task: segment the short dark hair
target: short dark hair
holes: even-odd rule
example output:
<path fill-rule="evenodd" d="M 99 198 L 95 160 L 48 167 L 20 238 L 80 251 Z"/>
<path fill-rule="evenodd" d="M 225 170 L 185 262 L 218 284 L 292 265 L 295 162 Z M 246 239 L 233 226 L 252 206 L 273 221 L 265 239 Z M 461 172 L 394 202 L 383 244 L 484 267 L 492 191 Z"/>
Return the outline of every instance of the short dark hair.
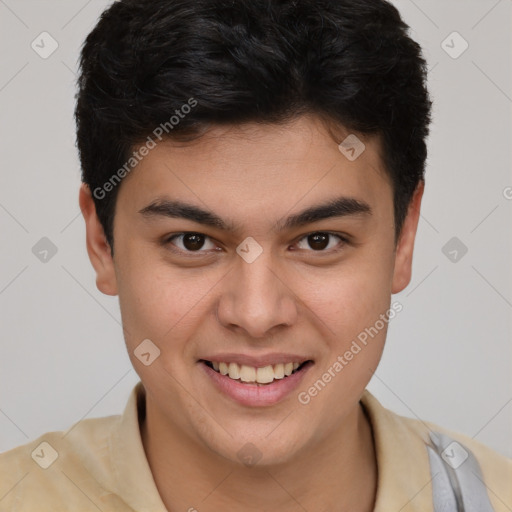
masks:
<path fill-rule="evenodd" d="M 113 251 L 113 220 L 119 180 L 131 169 L 135 144 L 154 138 L 155 132 L 169 138 L 189 140 L 218 124 L 282 123 L 306 114 L 316 114 L 355 133 L 381 136 L 384 167 L 392 182 L 394 198 L 395 238 L 399 236 L 413 192 L 424 177 L 426 150 L 432 104 L 426 87 L 427 67 L 419 45 L 408 36 L 409 29 L 394 6 L 384 0 L 119 0 L 107 9 L 85 41 L 81 52 L 76 111 L 77 141 L 82 169 L 82 180 L 92 190 L 98 217 Z M 172 121 L 181 112 L 178 123 Z"/>

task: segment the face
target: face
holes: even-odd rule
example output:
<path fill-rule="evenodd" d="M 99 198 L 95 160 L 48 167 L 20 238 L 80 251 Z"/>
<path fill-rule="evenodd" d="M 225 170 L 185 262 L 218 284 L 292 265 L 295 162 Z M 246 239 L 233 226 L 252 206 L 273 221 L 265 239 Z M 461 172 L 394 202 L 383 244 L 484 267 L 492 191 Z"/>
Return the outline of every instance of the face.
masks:
<path fill-rule="evenodd" d="M 155 417 L 169 429 L 198 446 L 237 462 L 246 450 L 257 450 L 265 464 L 289 461 L 331 436 L 358 407 L 358 401 L 381 357 L 391 306 L 391 294 L 401 290 L 408 284 L 422 189 L 417 189 L 399 241 L 395 246 L 392 186 L 382 167 L 379 140 L 360 137 L 366 148 L 356 160 L 349 159 L 337 146 L 350 132 L 340 132 L 337 143 L 317 117 L 303 117 L 284 126 L 251 124 L 233 127 L 217 127 L 193 143 L 162 142 L 155 147 L 122 182 L 117 201 L 114 223 L 115 255 L 111 258 L 88 191 L 82 187 L 80 200 L 86 223 L 89 255 L 97 273 L 97 285 L 104 294 L 118 295 L 129 356 L 143 383 Z"/>

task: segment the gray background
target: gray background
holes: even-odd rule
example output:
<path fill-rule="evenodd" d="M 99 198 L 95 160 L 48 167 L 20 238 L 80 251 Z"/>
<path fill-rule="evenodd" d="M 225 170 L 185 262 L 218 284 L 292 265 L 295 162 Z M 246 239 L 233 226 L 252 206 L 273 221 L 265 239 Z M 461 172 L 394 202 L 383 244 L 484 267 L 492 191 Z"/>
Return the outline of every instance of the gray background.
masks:
<path fill-rule="evenodd" d="M 412 30 L 412 36 L 423 46 L 430 68 L 430 88 L 435 104 L 422 217 L 420 221 L 412 284 L 396 297 L 405 309 L 392 321 L 382 362 L 368 387 L 384 405 L 406 416 L 419 417 L 468 435 L 512 457 L 512 271 L 512 199 L 511 152 L 511 0 L 447 1 L 400 0 L 395 3 Z M 106 5 L 106 1 L 0 0 L 0 34 L 3 52 L 0 80 L 1 131 L 0 214 L 0 350 L 0 452 L 50 431 L 65 428 L 82 418 L 120 413 L 137 376 L 131 368 L 122 336 L 117 298 L 104 296 L 95 288 L 95 276 L 85 250 L 85 232 L 77 201 L 80 178 L 73 123 L 76 63 L 80 45 Z M 45 30 L 59 43 L 56 51 L 44 60 L 30 46 Z M 31 250 L 45 236 L 58 250 L 43 263 Z M 441 250 L 453 236 L 469 249 L 465 255 L 456 246 Z M 455 30 L 470 44 L 465 53 L 453 58 L 463 48 Z M 45 51 L 51 47 L 46 38 Z"/>

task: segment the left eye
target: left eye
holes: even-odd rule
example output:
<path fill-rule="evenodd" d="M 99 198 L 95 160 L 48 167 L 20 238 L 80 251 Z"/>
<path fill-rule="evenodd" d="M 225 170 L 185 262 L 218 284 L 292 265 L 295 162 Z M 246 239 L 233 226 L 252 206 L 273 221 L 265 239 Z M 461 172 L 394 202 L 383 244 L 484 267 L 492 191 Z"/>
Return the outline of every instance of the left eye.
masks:
<path fill-rule="evenodd" d="M 307 245 L 315 251 L 323 251 L 326 249 L 331 249 L 339 244 L 339 240 L 343 243 L 347 241 L 341 235 L 337 235 L 332 233 L 324 232 L 316 232 L 305 236 L 299 241 L 298 245 L 300 249 L 307 249 L 307 247 L 300 247 L 300 244 Z M 338 243 L 331 243 L 334 237 L 338 239 Z"/>

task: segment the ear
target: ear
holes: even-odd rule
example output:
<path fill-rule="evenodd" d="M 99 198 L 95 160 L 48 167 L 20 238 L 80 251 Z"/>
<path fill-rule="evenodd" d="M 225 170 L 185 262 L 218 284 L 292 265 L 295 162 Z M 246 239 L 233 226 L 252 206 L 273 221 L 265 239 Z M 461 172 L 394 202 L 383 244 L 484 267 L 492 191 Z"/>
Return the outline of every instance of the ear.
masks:
<path fill-rule="evenodd" d="M 107 241 L 103 228 L 97 216 L 94 202 L 89 187 L 83 182 L 79 192 L 79 205 L 86 224 L 86 245 L 90 261 L 96 272 L 96 284 L 98 289 L 103 293 L 107 295 L 118 295 L 117 283 L 114 264 L 110 246 Z"/>
<path fill-rule="evenodd" d="M 421 202 L 424 190 L 424 181 L 420 181 L 414 193 L 408 208 L 408 212 L 403 224 L 396 251 L 394 271 L 392 283 L 392 294 L 397 293 L 403 290 L 409 283 L 411 279 L 413 254 L 414 245 L 417 229 L 420 213 Z"/>

